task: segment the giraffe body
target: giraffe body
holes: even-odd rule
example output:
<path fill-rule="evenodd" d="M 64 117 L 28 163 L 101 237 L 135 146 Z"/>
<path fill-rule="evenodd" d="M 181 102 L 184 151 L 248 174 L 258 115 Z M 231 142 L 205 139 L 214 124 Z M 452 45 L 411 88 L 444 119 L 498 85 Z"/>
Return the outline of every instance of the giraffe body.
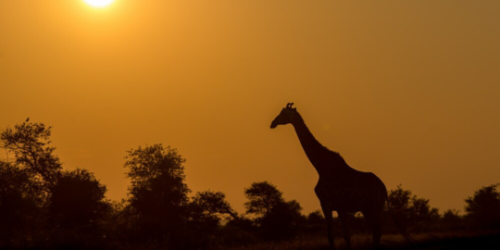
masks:
<path fill-rule="evenodd" d="M 292 108 L 293 103 L 289 103 L 273 121 L 270 128 L 274 128 L 279 125 L 292 124 L 295 130 L 301 144 L 308 158 L 319 174 L 319 179 L 315 188 L 315 192 L 320 202 L 327 225 L 330 249 L 333 249 L 334 244 L 333 229 L 333 217 L 332 212 L 337 210 L 342 226 L 343 235 L 348 248 L 350 248 L 350 234 L 347 225 L 348 213 L 362 212 L 373 232 L 373 242 L 376 247 L 379 244 L 381 236 L 381 223 L 382 213 L 387 200 L 387 191 L 385 185 L 375 174 L 367 172 L 361 172 L 350 167 L 338 153 L 330 150 L 320 144 L 314 137 L 305 124 L 305 122 L 295 108 Z"/>
<path fill-rule="evenodd" d="M 356 171 L 354 178 L 345 178 L 345 179 L 333 177 L 320 177 L 315 188 L 315 192 L 322 205 L 329 207 L 334 211 L 340 211 L 352 213 L 361 211 L 365 211 L 379 207 L 383 208 L 386 200 L 379 197 L 386 195 L 385 186 L 379 178 L 372 173 L 368 173 Z"/>

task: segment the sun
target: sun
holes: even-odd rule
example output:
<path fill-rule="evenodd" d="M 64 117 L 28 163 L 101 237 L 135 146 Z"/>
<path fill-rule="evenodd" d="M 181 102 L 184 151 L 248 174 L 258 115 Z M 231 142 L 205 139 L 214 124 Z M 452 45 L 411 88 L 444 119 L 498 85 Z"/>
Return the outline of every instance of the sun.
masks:
<path fill-rule="evenodd" d="M 113 2 L 115 0 L 84 0 L 86 3 L 94 7 L 103 7 L 107 6 Z"/>

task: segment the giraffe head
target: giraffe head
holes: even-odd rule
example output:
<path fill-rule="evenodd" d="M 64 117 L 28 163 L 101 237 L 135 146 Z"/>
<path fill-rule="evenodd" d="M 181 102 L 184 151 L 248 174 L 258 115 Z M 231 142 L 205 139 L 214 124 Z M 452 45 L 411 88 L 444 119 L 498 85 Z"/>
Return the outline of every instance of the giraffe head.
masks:
<path fill-rule="evenodd" d="M 293 103 L 288 103 L 285 108 L 283 108 L 279 115 L 273 120 L 271 124 L 271 128 L 275 128 L 279 125 L 285 125 L 291 123 L 292 123 L 293 119 L 298 115 L 296 108 L 293 108 Z"/>

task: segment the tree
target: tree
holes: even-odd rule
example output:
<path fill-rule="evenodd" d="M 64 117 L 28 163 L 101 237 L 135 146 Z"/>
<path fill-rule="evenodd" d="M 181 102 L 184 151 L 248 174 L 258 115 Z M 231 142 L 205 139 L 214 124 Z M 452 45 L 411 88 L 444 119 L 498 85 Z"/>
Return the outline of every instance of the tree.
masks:
<path fill-rule="evenodd" d="M 12 128 L 8 128 L 1 132 L 0 139 L 2 145 L 9 153 L 14 154 L 14 160 L 9 162 L 5 161 L 1 162 L 0 179 L 0 229 L 0 234 L 12 239 L 15 231 L 23 234 L 23 238 L 29 237 L 29 231 L 40 225 L 41 217 L 39 213 L 47 200 L 50 193 L 50 188 L 54 185 L 55 181 L 61 170 L 61 164 L 58 158 L 53 153 L 55 148 L 50 146 L 51 128 L 41 123 L 33 123 L 26 120 L 24 123 L 16 125 Z"/>
<path fill-rule="evenodd" d="M 261 220 L 261 226 L 262 234 L 264 238 L 273 240 L 282 239 L 288 239 L 296 235 L 296 234 L 299 229 L 307 220 L 301 213 L 302 208 L 298 202 L 293 200 L 286 202 L 280 202 L 272 207 L 271 211 L 263 216 Z"/>
<path fill-rule="evenodd" d="M 234 218 L 237 217 L 237 213 L 232 209 L 230 205 L 225 199 L 225 194 L 221 192 L 214 192 L 209 190 L 207 191 L 199 192 L 193 198 L 191 203 L 194 208 L 195 214 L 203 215 L 208 216 L 219 218 L 219 216 L 228 215 Z"/>
<path fill-rule="evenodd" d="M 398 185 L 397 189 L 393 190 L 390 191 L 388 197 L 388 202 L 393 211 L 406 217 L 408 217 L 411 212 L 411 191 L 402 189 L 401 185 Z"/>
<path fill-rule="evenodd" d="M 411 191 L 402 189 L 401 184 L 396 189 L 389 192 L 388 198 L 388 202 L 393 212 L 403 224 L 416 226 L 415 225 L 432 220 L 436 220 L 440 218 L 439 213 L 437 208 L 431 208 L 429 204 L 429 199 L 421 198 L 417 197 L 416 195 L 412 195 Z"/>
<path fill-rule="evenodd" d="M 448 209 L 443 213 L 442 220 L 443 224 L 448 228 L 457 230 L 456 229 L 460 226 L 459 225 L 462 220 L 462 218 L 459 214 L 459 211 L 454 209 Z"/>
<path fill-rule="evenodd" d="M 496 227 L 500 226 L 500 194 L 497 188 L 500 184 L 495 184 L 489 186 L 483 187 L 476 191 L 473 197 L 469 197 L 465 200 L 466 204 L 465 208 L 466 214 L 469 218 L 472 218 L 475 222 L 481 226 L 488 227 Z"/>
<path fill-rule="evenodd" d="M 62 172 L 55 184 L 51 189 L 51 194 L 50 198 L 49 211 L 52 218 L 56 224 L 65 228 L 83 228 L 94 229 L 97 225 L 100 219 L 102 219 L 106 213 L 110 211 L 110 203 L 105 199 L 106 187 L 97 180 L 92 173 L 84 169 L 77 169 L 75 170 Z"/>
<path fill-rule="evenodd" d="M 184 231 L 188 215 L 187 211 L 188 200 L 187 195 L 189 191 L 187 186 L 184 182 L 185 177 L 183 164 L 185 160 L 176 150 L 169 147 L 164 148 L 161 144 L 156 144 L 151 146 L 141 147 L 127 151 L 128 155 L 124 167 L 129 169 L 127 175 L 131 180 L 131 186 L 129 189 L 129 201 L 136 217 L 138 236 L 144 239 L 152 239 L 158 241 L 165 241 L 175 245 L 179 242 Z"/>
<path fill-rule="evenodd" d="M 302 231 L 306 233 L 312 234 L 316 234 L 324 232 L 326 232 L 326 226 L 325 219 L 322 212 L 323 211 L 317 210 L 310 213 L 306 216 L 305 226 L 304 226 Z"/>
<path fill-rule="evenodd" d="M 419 198 L 415 196 L 412 197 L 411 216 L 414 221 L 421 221 L 436 220 L 440 218 L 439 211 L 437 208 L 431 208 L 429 202 L 431 200 L 423 198 Z"/>
<path fill-rule="evenodd" d="M 307 217 L 307 224 L 312 225 L 321 225 L 325 224 L 325 219 L 321 211 L 319 210 L 318 210 L 311 212 Z"/>
<path fill-rule="evenodd" d="M 288 202 L 283 199 L 282 194 L 275 186 L 265 181 L 263 182 L 252 183 L 250 188 L 245 189 L 245 194 L 249 201 L 245 203 L 247 214 L 253 214 L 258 216 L 255 221 L 259 226 L 261 234 L 264 238 L 272 240 L 289 238 L 295 235 L 299 227 L 307 220 L 300 212 L 302 209 L 299 203 L 294 200 Z"/>
<path fill-rule="evenodd" d="M 225 194 L 221 192 L 215 192 L 208 190 L 209 191 L 198 192 L 192 199 L 189 205 L 189 219 L 187 228 L 190 239 L 191 248 L 206 248 L 217 239 L 217 235 L 220 231 L 220 222 L 222 218 L 238 218 L 237 213 L 232 209 L 230 205 L 225 199 Z"/>
<path fill-rule="evenodd" d="M 0 248 L 10 248 L 11 240 L 15 238 L 15 232 L 23 232 L 22 238 L 26 238 L 26 227 L 29 225 L 34 223 L 34 218 L 38 209 L 38 205 L 40 201 L 40 196 L 38 192 L 32 188 L 30 177 L 26 170 L 20 169 L 8 162 L 0 161 Z"/>
<path fill-rule="evenodd" d="M 45 191 L 55 184 L 56 179 L 62 168 L 58 157 L 53 154 L 55 148 L 50 146 L 51 127 L 47 127 L 42 123 L 36 123 L 28 122 L 29 119 L 21 124 L 15 125 L 14 129 L 8 128 L 0 134 L 0 139 L 7 150 L 15 155 L 15 164 L 19 167 L 26 169 L 28 174 L 35 180 L 32 183 Z"/>
<path fill-rule="evenodd" d="M 273 207 L 280 203 L 285 202 L 282 196 L 282 192 L 278 190 L 275 186 L 271 184 L 266 181 L 262 182 L 258 182 L 252 183 L 250 188 L 245 189 L 245 196 L 250 200 L 245 203 L 246 211 L 247 214 L 254 214 L 258 216 L 263 216 L 271 211 Z"/>

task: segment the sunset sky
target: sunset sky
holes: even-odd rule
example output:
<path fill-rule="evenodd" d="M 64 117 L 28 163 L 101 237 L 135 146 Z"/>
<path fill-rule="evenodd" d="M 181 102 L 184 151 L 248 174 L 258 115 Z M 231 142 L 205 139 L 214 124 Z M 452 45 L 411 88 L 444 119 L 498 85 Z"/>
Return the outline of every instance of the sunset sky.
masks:
<path fill-rule="evenodd" d="M 84 168 L 90 170 L 108 189 L 107 196 L 113 200 L 126 199 L 128 182 L 123 165 L 127 150 L 157 143 L 174 147 L 186 158 L 185 171 L 189 188 L 194 192 L 210 189 L 224 192 L 232 206 L 240 212 L 244 211 L 244 189 L 254 182 L 266 180 L 276 185 L 284 194 L 285 199 L 295 199 L 303 206 L 305 214 L 320 208 L 313 190 L 318 176 L 306 157 L 291 125 L 270 129 L 270 123 L 288 102 L 293 102 L 316 138 L 329 149 L 340 152 L 352 168 L 376 173 L 391 190 L 400 184 L 442 211 L 448 209 L 464 210 L 464 200 L 480 187 L 500 182 L 500 0 L 382 1 L 288 0 L 116 0 L 105 8 L 95 8 L 80 0 L 0 0 L 0 130 L 27 120 L 53 126 L 53 141 L 65 169 Z"/>

